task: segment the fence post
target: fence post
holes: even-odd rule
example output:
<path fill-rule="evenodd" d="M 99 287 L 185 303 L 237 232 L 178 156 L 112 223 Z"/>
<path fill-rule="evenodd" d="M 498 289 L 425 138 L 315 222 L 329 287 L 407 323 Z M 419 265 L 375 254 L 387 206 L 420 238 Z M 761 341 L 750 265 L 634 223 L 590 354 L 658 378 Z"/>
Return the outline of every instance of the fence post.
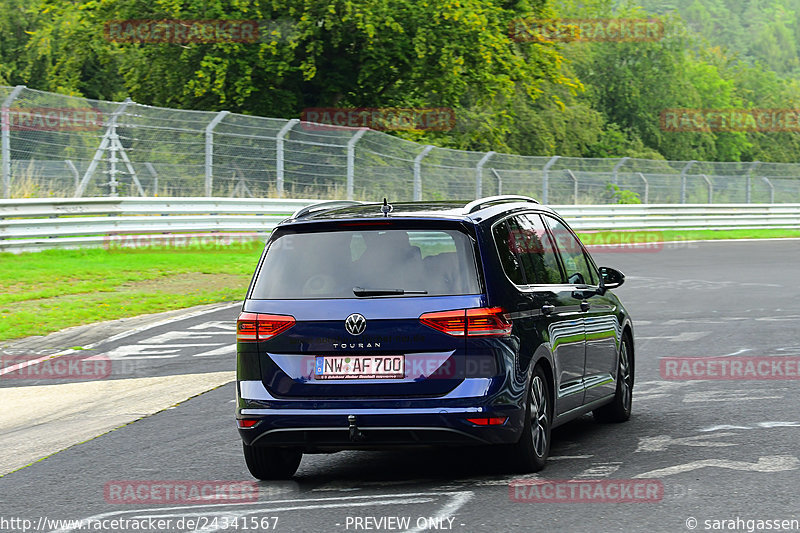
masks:
<path fill-rule="evenodd" d="M 618 185 L 618 170 L 631 158 L 626 156 L 621 159 L 612 169 L 612 181 L 614 185 Z"/>
<path fill-rule="evenodd" d="M 421 201 L 422 195 L 421 160 L 435 147 L 432 145 L 426 145 L 422 151 L 413 159 L 413 173 L 414 177 L 413 186 L 413 201 Z"/>
<path fill-rule="evenodd" d="M 751 183 L 752 173 L 755 168 L 760 164 L 760 161 L 754 161 L 750 166 L 747 172 L 746 185 L 746 203 L 751 203 Z"/>
<path fill-rule="evenodd" d="M 551 158 L 545 165 L 542 170 L 543 174 L 542 179 L 542 204 L 548 204 L 549 180 L 549 170 L 555 163 L 561 157 L 556 155 Z"/>
<path fill-rule="evenodd" d="M 762 179 L 770 188 L 770 204 L 774 203 L 775 190 L 774 186 L 768 178 L 764 176 Z"/>
<path fill-rule="evenodd" d="M 567 175 L 572 179 L 573 183 L 573 198 L 574 205 L 578 205 L 578 180 L 577 178 L 570 169 L 566 169 Z"/>
<path fill-rule="evenodd" d="M 500 174 L 493 168 L 490 169 L 490 170 L 497 180 L 498 186 L 497 195 L 502 195 L 503 194 L 502 189 L 503 189 L 502 178 Z"/>
<path fill-rule="evenodd" d="M 102 158 L 103 152 L 108 149 L 114 136 L 116 136 L 116 121 L 119 116 L 133 101 L 129 98 L 123 101 L 110 117 L 107 129 L 102 139 L 101 143 L 97 149 L 92 160 L 76 190 L 75 197 L 81 197 Z"/>
<path fill-rule="evenodd" d="M 0 136 L 2 136 L 0 158 L 2 158 L 2 169 L 0 172 L 2 176 L 3 198 L 10 198 L 11 194 L 10 189 L 10 129 L 11 131 L 9 107 L 20 93 L 26 87 L 23 85 L 17 85 L 12 91 L 2 104 L 2 115 Z"/>
<path fill-rule="evenodd" d="M 217 125 L 230 112 L 226 111 L 220 111 L 205 128 L 205 197 L 212 197 L 213 185 L 213 130 Z"/>
<path fill-rule="evenodd" d="M 285 159 L 284 152 L 284 145 L 285 137 L 300 120 L 298 119 L 291 119 L 281 128 L 276 137 L 276 186 L 278 198 L 283 197 L 284 191 L 284 163 Z"/>
<path fill-rule="evenodd" d="M 688 171 L 697 161 L 695 160 L 691 160 L 685 165 L 681 171 L 680 175 L 681 179 L 680 204 L 686 204 L 686 197 L 687 179 L 686 175 Z"/>
<path fill-rule="evenodd" d="M 710 179 L 704 174 L 700 175 L 705 181 L 707 185 L 708 189 L 708 202 L 709 204 L 713 203 L 713 185 Z"/>
<path fill-rule="evenodd" d="M 643 174 L 644 173 L 638 172 L 637 174 L 644 183 L 644 204 L 648 204 L 649 196 L 649 185 L 648 181 Z"/>
<path fill-rule="evenodd" d="M 73 174 L 74 178 L 74 185 L 76 190 L 79 184 L 80 176 L 78 171 L 72 160 L 65 160 L 65 163 L 69 168 Z"/>
<path fill-rule="evenodd" d="M 346 178 L 347 200 L 353 200 L 354 194 L 354 182 L 355 160 L 355 146 L 358 141 L 370 128 L 361 128 L 348 140 L 347 147 L 347 174 Z"/>
<path fill-rule="evenodd" d="M 482 170 L 484 165 L 495 155 L 496 151 L 489 151 L 483 156 L 476 166 L 476 199 L 482 198 Z"/>
<path fill-rule="evenodd" d="M 157 172 L 151 162 L 145 162 L 144 164 L 150 174 L 153 178 L 153 196 L 156 197 L 158 196 L 158 180 L 159 180 Z"/>

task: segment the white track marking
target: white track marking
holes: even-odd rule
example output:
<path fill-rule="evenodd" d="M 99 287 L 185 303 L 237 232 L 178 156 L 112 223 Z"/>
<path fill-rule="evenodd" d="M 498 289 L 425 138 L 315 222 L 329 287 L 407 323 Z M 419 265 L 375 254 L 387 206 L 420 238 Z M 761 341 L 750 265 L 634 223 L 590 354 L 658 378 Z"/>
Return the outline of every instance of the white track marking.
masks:
<path fill-rule="evenodd" d="M 654 470 L 633 476 L 633 478 L 643 479 L 656 478 L 679 474 L 696 470 L 703 468 L 712 467 L 736 470 L 769 473 L 796 470 L 800 465 L 800 461 L 797 457 L 791 456 L 767 456 L 760 457 L 756 463 L 752 463 L 741 461 L 735 461 L 720 459 L 711 459 L 695 461 L 683 464 L 660 469 Z"/>
<path fill-rule="evenodd" d="M 594 463 L 589 467 L 575 477 L 575 479 L 588 479 L 607 478 L 617 471 L 621 466 L 623 462 L 603 462 L 599 463 Z"/>
<path fill-rule="evenodd" d="M 450 497 L 452 501 L 443 507 L 437 515 L 441 516 L 445 513 L 453 514 L 465 504 L 474 494 L 470 491 L 456 491 L 452 492 L 422 492 L 391 495 L 342 496 L 323 498 L 291 499 L 266 502 L 228 503 L 201 505 L 190 505 L 107 512 L 83 518 L 81 522 L 85 524 L 107 518 L 128 515 L 130 519 L 191 517 L 212 516 L 245 516 L 251 514 L 298 510 L 311 510 L 325 508 L 358 507 L 382 505 L 402 505 L 431 502 L 443 496 Z M 67 533 L 80 529 L 76 527 L 57 530 L 50 533 Z"/>
<path fill-rule="evenodd" d="M 746 389 L 738 389 L 734 390 L 715 390 L 705 391 L 687 392 L 683 399 L 683 403 L 732 402 L 740 401 L 749 402 L 756 400 L 767 400 L 782 399 L 784 395 L 778 395 L 768 392 L 756 392 Z"/>
<path fill-rule="evenodd" d="M 203 310 L 192 311 L 125 331 L 98 342 L 92 343 L 83 347 L 85 351 L 92 349 L 103 343 L 108 343 L 157 327 L 181 320 L 212 313 L 218 311 L 240 306 L 242 302 L 230 303 Z M 60 356 L 82 352 L 69 349 L 52 354 L 0 369 L 0 376 Z"/>
<path fill-rule="evenodd" d="M 710 426 L 710 427 L 698 430 L 701 432 L 712 432 L 731 429 L 741 429 L 746 430 L 762 428 L 769 429 L 773 428 L 794 427 L 800 427 L 800 422 L 767 421 L 756 423 L 756 426 L 745 426 L 723 425 Z"/>
<path fill-rule="evenodd" d="M 667 450 L 667 448 L 674 445 L 678 445 L 696 447 L 722 447 L 735 446 L 738 444 L 724 442 L 720 442 L 708 440 L 710 438 L 718 438 L 731 436 L 735 436 L 735 433 L 720 433 L 713 435 L 701 435 L 695 436 L 674 438 L 667 435 L 661 435 L 649 437 L 640 437 L 638 446 L 635 452 L 659 452 Z"/>

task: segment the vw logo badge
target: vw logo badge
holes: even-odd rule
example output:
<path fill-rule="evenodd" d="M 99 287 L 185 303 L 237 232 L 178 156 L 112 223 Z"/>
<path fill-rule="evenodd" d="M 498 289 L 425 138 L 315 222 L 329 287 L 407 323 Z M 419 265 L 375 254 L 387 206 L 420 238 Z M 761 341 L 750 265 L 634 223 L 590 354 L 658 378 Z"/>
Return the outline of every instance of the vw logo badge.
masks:
<path fill-rule="evenodd" d="M 358 313 L 354 313 L 345 318 L 345 329 L 352 335 L 356 336 L 361 334 L 365 331 L 366 327 L 366 320 L 364 316 Z"/>

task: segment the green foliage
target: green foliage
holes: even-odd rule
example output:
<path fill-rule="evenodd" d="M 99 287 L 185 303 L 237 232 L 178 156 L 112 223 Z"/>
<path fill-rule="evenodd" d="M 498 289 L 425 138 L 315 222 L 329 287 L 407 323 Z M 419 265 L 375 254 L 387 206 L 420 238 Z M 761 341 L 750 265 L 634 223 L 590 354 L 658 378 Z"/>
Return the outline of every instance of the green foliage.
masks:
<path fill-rule="evenodd" d="M 617 185 L 609 182 L 606 186 L 606 199 L 608 203 L 623 204 L 641 204 L 641 200 L 638 194 L 630 190 L 622 189 Z"/>

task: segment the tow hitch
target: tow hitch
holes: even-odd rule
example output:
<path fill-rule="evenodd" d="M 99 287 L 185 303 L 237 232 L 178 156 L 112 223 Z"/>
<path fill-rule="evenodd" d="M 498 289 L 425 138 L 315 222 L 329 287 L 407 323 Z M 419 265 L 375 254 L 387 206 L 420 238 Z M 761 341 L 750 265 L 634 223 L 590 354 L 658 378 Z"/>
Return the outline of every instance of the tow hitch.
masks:
<path fill-rule="evenodd" d="M 348 415 L 349 433 L 349 439 L 353 442 L 359 442 L 365 440 L 364 436 L 357 426 L 356 421 L 356 415 Z"/>

